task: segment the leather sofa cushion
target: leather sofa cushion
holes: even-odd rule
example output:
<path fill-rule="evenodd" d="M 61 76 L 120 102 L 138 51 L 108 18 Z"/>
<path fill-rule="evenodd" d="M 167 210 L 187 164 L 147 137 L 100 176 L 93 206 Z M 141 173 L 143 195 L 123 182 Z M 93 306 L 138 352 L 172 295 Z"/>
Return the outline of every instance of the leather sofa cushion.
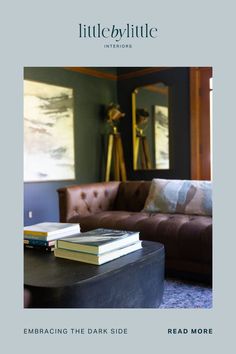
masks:
<path fill-rule="evenodd" d="M 151 183 L 150 181 L 125 181 L 127 182 L 122 182 L 120 183 L 115 203 L 114 210 L 119 210 L 132 211 L 137 212 L 142 210 L 144 206 L 149 190 Z"/>
<path fill-rule="evenodd" d="M 84 184 L 72 186 L 65 187 L 58 190 L 59 195 L 60 209 L 60 222 L 70 222 L 68 221 L 71 217 L 75 217 L 78 215 L 88 215 L 107 210 L 113 210 L 115 201 L 117 196 L 118 189 L 120 182 L 105 182 L 101 183 L 96 183 Z"/>
<path fill-rule="evenodd" d="M 69 222 L 79 222 L 81 227 L 82 232 L 100 227 L 107 228 L 130 230 L 136 231 L 140 231 L 140 239 L 145 240 L 156 241 L 164 244 L 167 257 L 167 259 L 196 262 L 211 265 L 212 259 L 212 218 L 207 216 L 195 216 L 178 214 L 150 213 L 126 211 L 104 211 L 92 215 L 82 216 L 77 216 L 70 219 Z"/>

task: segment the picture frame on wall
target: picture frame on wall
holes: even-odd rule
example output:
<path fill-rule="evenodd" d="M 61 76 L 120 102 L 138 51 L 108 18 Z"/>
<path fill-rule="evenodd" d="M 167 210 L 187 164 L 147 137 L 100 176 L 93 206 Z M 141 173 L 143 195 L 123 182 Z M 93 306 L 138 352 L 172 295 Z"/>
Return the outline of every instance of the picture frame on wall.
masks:
<path fill-rule="evenodd" d="M 36 81 L 24 80 L 24 182 L 39 182 L 48 181 L 71 180 L 75 180 L 75 162 L 74 139 L 74 121 L 73 98 L 73 89 L 71 88 L 53 85 Z"/>

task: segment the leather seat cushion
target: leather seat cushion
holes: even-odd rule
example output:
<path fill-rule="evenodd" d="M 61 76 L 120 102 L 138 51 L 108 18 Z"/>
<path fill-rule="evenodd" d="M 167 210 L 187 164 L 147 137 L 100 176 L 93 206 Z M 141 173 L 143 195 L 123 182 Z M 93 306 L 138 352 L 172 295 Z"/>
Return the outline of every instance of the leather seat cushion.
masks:
<path fill-rule="evenodd" d="M 81 227 L 82 232 L 100 227 L 104 228 L 108 228 L 138 231 L 140 232 L 140 239 L 145 240 L 156 241 L 164 244 L 167 257 L 167 259 L 196 262 L 202 262 L 210 265 L 212 262 L 212 218 L 207 216 L 197 216 L 178 214 L 148 213 L 142 212 L 120 211 L 105 211 L 85 216 L 78 215 L 71 218 L 68 222 L 79 222 Z"/>

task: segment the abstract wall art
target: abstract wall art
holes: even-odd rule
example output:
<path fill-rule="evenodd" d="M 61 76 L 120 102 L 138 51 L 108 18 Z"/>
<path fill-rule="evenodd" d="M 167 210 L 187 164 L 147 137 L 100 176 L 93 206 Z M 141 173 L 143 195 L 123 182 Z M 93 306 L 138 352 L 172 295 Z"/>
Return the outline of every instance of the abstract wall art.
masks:
<path fill-rule="evenodd" d="M 39 82 L 24 80 L 24 182 L 54 181 L 61 180 L 71 180 L 75 179 L 74 135 L 73 98 L 73 89 Z"/>

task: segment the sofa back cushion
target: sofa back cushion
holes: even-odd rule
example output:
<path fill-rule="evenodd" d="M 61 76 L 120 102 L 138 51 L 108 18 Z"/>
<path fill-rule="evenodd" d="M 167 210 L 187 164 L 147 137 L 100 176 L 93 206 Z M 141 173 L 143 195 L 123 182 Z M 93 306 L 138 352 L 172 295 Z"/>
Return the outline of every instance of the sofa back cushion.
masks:
<path fill-rule="evenodd" d="M 143 211 L 148 212 L 173 213 L 177 213 L 199 215 L 203 215 L 212 216 L 212 186 L 211 181 L 180 180 L 153 179 L 151 184 L 149 193 Z"/>
<path fill-rule="evenodd" d="M 93 214 L 100 212 L 114 209 L 114 205 L 115 201 L 117 195 L 120 182 L 100 182 L 96 183 L 92 183 L 68 186 L 58 189 L 59 199 L 60 222 L 73 222 L 71 218 L 75 218 L 79 215 L 87 216 Z"/>
<path fill-rule="evenodd" d="M 144 205 L 148 195 L 151 183 L 151 181 L 125 181 L 127 182 L 122 182 L 120 183 L 115 204 L 115 209 L 118 210 L 132 211 L 136 212 L 141 211 L 144 207 Z"/>

